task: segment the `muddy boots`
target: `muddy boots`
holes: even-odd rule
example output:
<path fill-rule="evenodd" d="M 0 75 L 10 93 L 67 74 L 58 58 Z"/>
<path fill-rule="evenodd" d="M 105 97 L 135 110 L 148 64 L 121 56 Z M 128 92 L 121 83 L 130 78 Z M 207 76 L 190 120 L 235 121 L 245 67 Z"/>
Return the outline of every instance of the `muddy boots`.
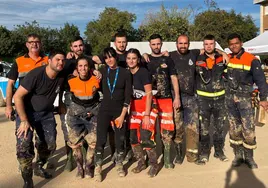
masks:
<path fill-rule="evenodd" d="M 253 157 L 253 150 L 251 149 L 244 148 L 244 150 L 245 162 L 250 169 L 254 169 L 258 168 L 258 166 L 254 160 Z"/>
<path fill-rule="evenodd" d="M 34 175 L 39 176 L 43 178 L 48 179 L 52 178 L 52 175 L 50 173 L 46 172 L 44 168 L 43 167 L 46 162 L 45 161 L 45 160 L 40 159 L 40 158 L 39 154 L 37 157 L 36 164 L 34 171 Z"/>
<path fill-rule="evenodd" d="M 95 167 L 94 172 L 94 180 L 97 182 L 101 182 L 102 180 L 102 153 L 98 152 L 96 152 L 94 156 Z"/>
<path fill-rule="evenodd" d="M 137 161 L 137 166 L 134 168 L 132 170 L 133 173 L 140 173 L 141 171 L 146 169 L 146 167 L 144 155 L 143 150 L 141 146 L 142 145 L 137 145 L 132 147 L 134 155 Z"/>
<path fill-rule="evenodd" d="M 32 179 L 33 173 L 32 169 L 26 169 L 28 170 L 21 171 L 22 176 L 24 181 L 24 185 L 23 188 L 31 188 L 35 187 L 33 185 L 33 181 Z"/>
<path fill-rule="evenodd" d="M 170 157 L 170 153 L 171 143 L 164 143 L 164 165 L 166 169 L 173 169 L 174 167 L 174 165 L 171 161 Z"/>
<path fill-rule="evenodd" d="M 175 163 L 180 164 L 182 164 L 183 160 L 182 145 L 182 143 L 177 143 L 179 144 L 175 144 L 176 155 L 175 159 Z"/>
<path fill-rule="evenodd" d="M 123 167 L 124 156 L 124 152 L 117 152 L 115 163 L 116 161 L 116 165 L 117 171 L 119 177 L 125 177 L 126 173 Z"/>
<path fill-rule="evenodd" d="M 82 148 L 80 147 L 76 149 L 74 149 L 74 156 L 77 166 L 77 172 L 76 177 L 78 178 L 82 178 L 80 179 L 84 178 L 84 174 L 83 163 L 83 155 L 81 150 Z"/>
<path fill-rule="evenodd" d="M 244 163 L 243 152 L 244 154 L 243 147 L 242 145 L 236 145 L 232 148 L 234 149 L 235 158 L 232 162 L 232 166 L 234 167 L 238 167 L 239 166 L 243 163 Z"/>
<path fill-rule="evenodd" d="M 148 177 L 153 177 L 157 175 L 158 172 L 160 167 L 159 166 L 157 159 L 158 159 L 156 151 L 156 148 L 153 148 L 149 150 L 146 150 L 149 160 L 150 164 L 150 168 L 147 174 L 150 176 Z"/>
<path fill-rule="evenodd" d="M 93 149 L 89 147 L 88 148 L 86 156 L 85 169 L 84 173 L 85 171 L 85 177 L 87 178 L 91 178 L 93 177 L 92 168 L 91 168 L 92 166 L 94 154 L 94 149 Z"/>
<path fill-rule="evenodd" d="M 223 149 L 223 144 L 221 145 L 214 145 L 214 151 L 215 149 L 214 157 L 219 159 L 224 162 L 228 161 L 228 159 L 225 155 Z"/>
<path fill-rule="evenodd" d="M 64 170 L 70 172 L 74 169 L 74 163 L 73 152 L 71 148 L 67 145 L 67 141 L 65 144 L 66 150 L 67 159 Z"/>

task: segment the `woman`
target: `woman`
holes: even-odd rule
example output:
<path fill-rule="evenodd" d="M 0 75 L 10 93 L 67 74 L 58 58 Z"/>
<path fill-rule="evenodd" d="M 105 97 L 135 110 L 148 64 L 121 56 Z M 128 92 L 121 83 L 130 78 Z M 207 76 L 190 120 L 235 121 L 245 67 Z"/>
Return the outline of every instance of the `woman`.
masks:
<path fill-rule="evenodd" d="M 98 91 L 99 87 L 99 80 L 90 71 L 89 62 L 87 58 L 84 57 L 77 60 L 77 68 L 78 76 L 69 75 L 68 82 L 72 96 L 70 105 L 67 111 L 67 123 L 69 128 L 68 137 L 69 139 L 68 144 L 73 150 L 74 156 L 77 163 L 78 171 L 76 176 L 82 178 L 85 176 L 88 178 L 92 177 L 92 172 L 91 174 L 90 168 L 92 164 L 96 142 L 97 116 L 99 105 L 100 104 Z M 88 146 L 86 155 L 84 158 L 82 152 L 82 148 L 83 142 L 86 142 Z M 86 159 L 85 164 L 85 170 L 83 167 L 83 159 Z"/>
<path fill-rule="evenodd" d="M 115 134 L 116 155 L 116 161 L 115 159 L 118 174 L 121 178 L 125 176 L 125 172 L 123 168 L 124 152 L 124 145 L 126 126 L 125 120 L 127 112 L 129 106 L 132 93 L 132 80 L 130 72 L 122 67 L 118 67 L 117 60 L 118 62 L 116 51 L 110 47 L 103 50 L 105 51 L 103 53 L 105 59 L 106 65 L 100 69 L 102 76 L 101 87 L 102 85 L 103 98 L 100 109 L 97 122 L 98 123 L 97 132 L 97 140 L 95 156 L 95 180 L 100 182 L 102 179 L 101 173 L 102 169 L 102 164 L 104 148 L 107 138 L 107 133 L 112 121 L 112 123 Z"/>
<path fill-rule="evenodd" d="M 154 140 L 155 130 L 155 124 L 157 116 L 157 111 L 153 97 L 152 90 L 151 77 L 148 71 L 144 67 L 140 67 L 141 55 L 137 49 L 130 49 L 127 53 L 126 61 L 130 71 L 133 76 L 133 99 L 131 103 L 130 132 L 130 139 L 133 151 L 135 156 L 138 161 L 137 166 L 131 172 L 138 173 L 146 168 L 145 158 L 144 157 L 143 150 L 146 150 L 151 166 L 150 170 L 148 172 L 149 177 L 154 177 L 157 173 L 159 169 L 159 166 L 157 162 L 156 145 Z M 152 109 L 152 100 L 154 104 Z"/>

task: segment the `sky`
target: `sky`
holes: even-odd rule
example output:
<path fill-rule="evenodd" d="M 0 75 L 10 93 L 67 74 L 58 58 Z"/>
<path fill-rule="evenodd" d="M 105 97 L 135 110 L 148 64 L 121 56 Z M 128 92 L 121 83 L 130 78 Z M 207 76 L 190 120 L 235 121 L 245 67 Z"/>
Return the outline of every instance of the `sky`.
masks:
<path fill-rule="evenodd" d="M 137 18 L 136 22 L 132 24 L 136 29 L 140 26 L 146 14 L 150 12 L 158 11 L 162 3 L 167 9 L 175 5 L 180 9 L 186 8 L 190 5 L 196 10 L 202 11 L 203 10 L 207 10 L 203 0 L 0 0 L 0 24 L 11 30 L 15 25 L 22 24 L 26 22 L 30 23 L 35 20 L 42 26 L 46 27 L 57 28 L 63 27 L 66 22 L 78 26 L 81 34 L 83 35 L 87 24 L 90 21 L 98 19 L 99 14 L 103 11 L 105 7 L 115 7 L 122 11 L 127 11 L 136 14 Z M 253 18 L 258 28 L 260 24 L 260 18 L 259 13 L 260 9 L 259 5 L 254 5 L 252 0 L 215 0 L 217 3 L 219 8 L 228 11 L 233 9 L 238 13 L 245 15 L 250 14 Z"/>

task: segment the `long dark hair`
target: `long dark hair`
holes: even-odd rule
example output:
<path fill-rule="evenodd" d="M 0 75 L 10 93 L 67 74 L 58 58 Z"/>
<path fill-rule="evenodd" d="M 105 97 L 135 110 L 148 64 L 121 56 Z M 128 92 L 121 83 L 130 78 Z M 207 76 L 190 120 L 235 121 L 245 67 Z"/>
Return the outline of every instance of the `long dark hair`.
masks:
<path fill-rule="evenodd" d="M 118 61 L 118 57 L 116 52 L 114 48 L 110 47 L 108 47 L 103 50 L 103 55 L 104 59 L 107 59 L 107 57 L 113 57 L 117 60 L 115 61 Z"/>
<path fill-rule="evenodd" d="M 142 57 L 138 49 L 134 48 L 131 48 L 127 51 L 126 56 L 130 53 L 136 54 L 138 58 L 138 65 L 140 68 L 141 64 L 141 61 Z"/>

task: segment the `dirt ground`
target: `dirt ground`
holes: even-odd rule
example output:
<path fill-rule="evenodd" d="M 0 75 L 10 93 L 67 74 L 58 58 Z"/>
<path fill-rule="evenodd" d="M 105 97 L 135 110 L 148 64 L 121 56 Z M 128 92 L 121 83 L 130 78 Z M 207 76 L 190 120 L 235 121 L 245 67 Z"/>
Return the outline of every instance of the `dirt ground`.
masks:
<path fill-rule="evenodd" d="M 64 166 L 66 159 L 63 136 L 60 126 L 57 127 L 58 132 L 57 143 L 57 149 L 52 158 L 52 161 L 56 168 L 49 171 L 53 174 L 53 179 L 47 180 L 37 177 L 33 177 L 35 187 L 60 187 L 64 188 L 73 187 L 82 187 L 87 186 L 91 187 L 112 188 L 121 188 L 125 187 L 130 188 L 143 187 L 166 188 L 178 187 L 183 188 L 211 188 L 259 188 L 268 187 L 268 146 L 267 142 L 268 134 L 268 127 L 267 123 L 264 127 L 256 127 L 258 147 L 255 153 L 255 159 L 260 168 L 252 171 L 244 165 L 238 168 L 231 168 L 231 161 L 234 156 L 228 142 L 228 134 L 226 140 L 225 152 L 229 159 L 229 162 L 222 162 L 213 157 L 213 148 L 211 153 L 209 163 L 204 166 L 199 166 L 189 163 L 185 160 L 182 165 L 176 165 L 174 169 L 170 170 L 162 168 L 157 176 L 151 179 L 147 175 L 148 168 L 139 174 L 132 174 L 130 170 L 134 167 L 135 163 L 126 163 L 125 166 L 128 172 L 126 177 L 122 178 L 118 177 L 116 171 L 113 167 L 113 165 L 106 156 L 104 168 L 104 181 L 100 183 L 95 182 L 91 179 L 78 179 L 75 177 L 76 173 L 76 169 L 71 172 L 64 171 Z M 0 188 L 18 187 L 22 187 L 23 181 L 18 171 L 18 163 L 16 159 L 15 142 L 15 127 L 14 122 L 8 121 L 4 115 L 4 108 L 0 108 Z M 56 117 L 58 125 L 60 125 L 60 121 L 57 115 Z M 161 161 L 161 155 L 158 160 Z"/>

